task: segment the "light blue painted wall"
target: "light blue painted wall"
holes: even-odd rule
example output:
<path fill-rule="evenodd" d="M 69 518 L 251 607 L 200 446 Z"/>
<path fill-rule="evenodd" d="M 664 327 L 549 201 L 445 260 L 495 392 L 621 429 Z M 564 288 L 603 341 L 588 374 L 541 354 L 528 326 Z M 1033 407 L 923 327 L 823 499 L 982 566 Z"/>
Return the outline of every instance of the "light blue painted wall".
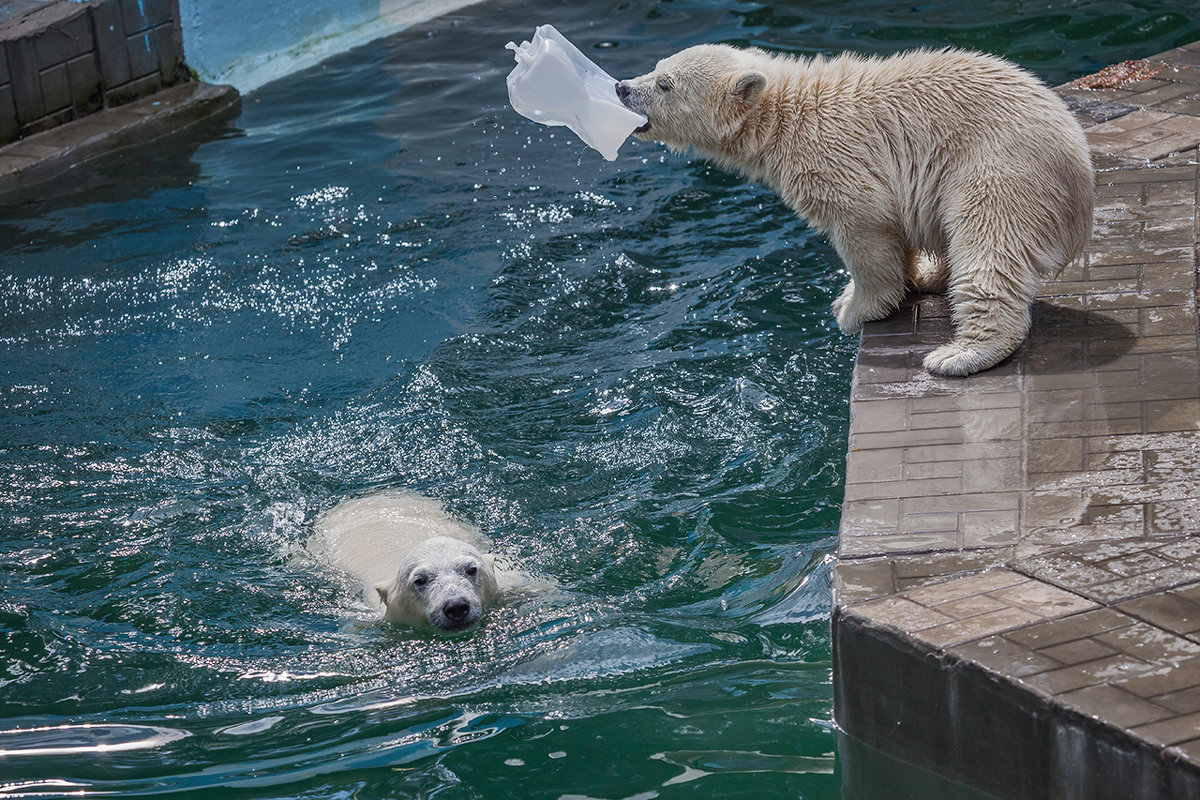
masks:
<path fill-rule="evenodd" d="M 207 82 L 231 84 L 244 94 L 269 81 L 311 65 L 327 57 L 433 17 L 471 4 L 479 0 L 179 0 L 186 63 Z"/>

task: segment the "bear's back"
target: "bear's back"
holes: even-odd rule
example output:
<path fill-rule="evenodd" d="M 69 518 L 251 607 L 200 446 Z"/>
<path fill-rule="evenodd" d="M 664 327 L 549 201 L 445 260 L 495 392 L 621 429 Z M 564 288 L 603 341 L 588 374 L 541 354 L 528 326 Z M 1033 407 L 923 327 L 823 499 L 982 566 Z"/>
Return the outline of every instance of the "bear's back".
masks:
<path fill-rule="evenodd" d="M 339 568 L 358 577 L 369 587 L 394 578 L 397 567 L 411 549 L 432 538 L 442 536 L 467 542 L 481 548 L 485 543 L 481 533 L 448 515 L 437 500 L 411 493 L 386 492 L 344 501 L 328 511 L 317 524 L 331 560 Z"/>
<path fill-rule="evenodd" d="M 930 143 L 962 136 L 987 136 L 991 141 L 1034 135 L 1050 126 L 1057 131 L 1077 129 L 1062 100 L 1032 74 L 999 57 L 971 51 L 920 49 L 884 57 L 847 54 L 790 65 L 791 79 L 784 81 L 785 91 L 812 92 L 818 105 L 829 119 L 871 118 L 877 125 L 891 123 L 901 129 L 892 133 L 928 139 Z"/>

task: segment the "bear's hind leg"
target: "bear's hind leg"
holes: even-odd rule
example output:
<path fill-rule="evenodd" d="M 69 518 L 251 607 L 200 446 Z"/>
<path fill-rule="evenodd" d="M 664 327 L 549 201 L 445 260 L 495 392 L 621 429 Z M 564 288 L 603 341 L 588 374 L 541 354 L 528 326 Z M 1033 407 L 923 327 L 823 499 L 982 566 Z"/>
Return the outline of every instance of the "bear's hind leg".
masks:
<path fill-rule="evenodd" d="M 832 305 L 840 329 L 845 333 L 856 333 L 864 323 L 885 318 L 898 307 L 904 296 L 906 288 L 905 273 L 909 262 L 908 250 L 897 236 L 883 231 L 856 231 L 852 233 L 840 232 L 831 234 L 831 241 L 850 273 L 852 279 Z"/>
<path fill-rule="evenodd" d="M 949 292 L 955 328 L 955 337 L 950 343 L 934 350 L 924 360 L 924 365 L 930 372 L 950 376 L 963 376 L 992 367 L 1014 352 L 1027 336 L 1031 321 L 1031 305 L 1037 286 L 1034 271 L 1020 264 L 1014 269 L 1002 269 L 992 266 L 991 258 L 983 262 L 976 260 L 965 269 L 952 261 L 952 282 Z"/>

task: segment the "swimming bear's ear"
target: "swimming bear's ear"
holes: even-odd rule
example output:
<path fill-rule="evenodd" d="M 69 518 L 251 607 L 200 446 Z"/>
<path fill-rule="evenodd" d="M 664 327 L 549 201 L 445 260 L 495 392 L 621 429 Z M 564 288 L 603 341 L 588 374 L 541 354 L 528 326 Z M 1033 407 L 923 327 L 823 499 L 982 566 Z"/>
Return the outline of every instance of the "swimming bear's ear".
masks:
<path fill-rule="evenodd" d="M 381 602 L 385 605 L 387 605 L 390 588 L 390 585 L 386 583 L 381 583 L 376 585 L 376 591 L 377 591 Z"/>
<path fill-rule="evenodd" d="M 753 104 L 757 99 L 765 87 L 766 81 L 766 75 L 756 70 L 747 70 L 737 78 L 732 91 L 733 96 L 747 105 Z"/>

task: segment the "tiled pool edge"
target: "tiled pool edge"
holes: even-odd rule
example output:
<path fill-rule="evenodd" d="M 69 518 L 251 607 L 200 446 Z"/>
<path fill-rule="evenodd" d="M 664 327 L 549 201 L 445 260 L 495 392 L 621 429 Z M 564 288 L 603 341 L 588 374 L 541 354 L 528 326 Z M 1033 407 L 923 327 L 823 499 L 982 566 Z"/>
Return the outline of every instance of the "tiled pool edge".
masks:
<path fill-rule="evenodd" d="M 997 368 L 965 380 L 935 379 L 919 367 L 924 353 L 949 337 L 949 314 L 942 298 L 914 297 L 893 318 L 866 327 L 854 373 L 846 491 L 835 576 L 834 627 L 835 712 L 841 729 L 871 746 L 1003 798 L 1200 798 L 1200 360 L 1197 344 L 1197 144 L 1200 140 L 1200 47 L 1198 43 L 1148 59 L 1153 77 L 1115 89 L 1064 88 L 1087 130 L 1098 168 L 1097 227 L 1089 260 L 1046 286 L 1035 308 L 1033 334 L 1018 354 Z"/>

